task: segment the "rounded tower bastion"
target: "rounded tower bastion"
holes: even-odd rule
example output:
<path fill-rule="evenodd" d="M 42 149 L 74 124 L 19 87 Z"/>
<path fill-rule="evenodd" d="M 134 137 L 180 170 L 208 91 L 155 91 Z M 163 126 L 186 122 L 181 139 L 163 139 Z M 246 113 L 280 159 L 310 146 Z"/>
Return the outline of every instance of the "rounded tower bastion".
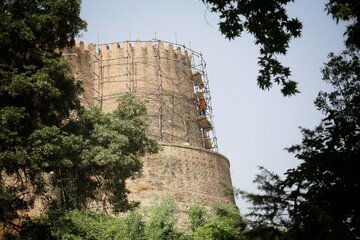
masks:
<path fill-rule="evenodd" d="M 200 202 L 209 207 L 222 203 L 230 203 L 235 205 L 230 174 L 230 165 L 228 159 L 217 152 L 217 144 L 214 127 L 211 100 L 205 62 L 202 55 L 182 45 L 155 40 L 151 41 L 142 41 L 138 40 L 96 45 L 79 42 L 74 48 L 64 51 L 63 56 L 70 60 L 74 77 L 83 83 L 84 92 L 82 98 L 82 103 L 87 107 L 98 106 L 105 112 L 112 112 L 116 107 L 116 99 L 125 93 L 130 92 L 147 102 L 149 125 L 149 136 L 158 141 L 162 145 L 162 149 L 158 154 L 148 155 L 142 158 L 143 164 L 143 169 L 141 177 L 128 181 L 129 195 L 130 200 L 140 201 L 143 206 L 151 204 L 154 199 L 164 194 L 170 194 L 178 202 L 181 211 L 193 202 Z"/>

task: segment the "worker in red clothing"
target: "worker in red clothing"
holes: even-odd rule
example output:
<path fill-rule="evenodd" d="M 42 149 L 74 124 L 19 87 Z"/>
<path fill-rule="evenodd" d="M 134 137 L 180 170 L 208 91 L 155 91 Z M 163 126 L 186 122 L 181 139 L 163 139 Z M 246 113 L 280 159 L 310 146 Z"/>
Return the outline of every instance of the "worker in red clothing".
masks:
<path fill-rule="evenodd" d="M 198 107 L 199 105 L 199 111 L 200 115 L 206 115 L 206 106 L 207 108 L 205 100 L 202 98 L 199 100 Z"/>

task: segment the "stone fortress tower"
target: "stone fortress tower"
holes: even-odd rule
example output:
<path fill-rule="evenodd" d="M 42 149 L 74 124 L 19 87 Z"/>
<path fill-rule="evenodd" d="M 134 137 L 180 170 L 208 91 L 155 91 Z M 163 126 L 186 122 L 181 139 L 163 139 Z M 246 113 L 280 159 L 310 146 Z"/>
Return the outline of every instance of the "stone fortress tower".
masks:
<path fill-rule="evenodd" d="M 157 40 L 143 41 L 138 40 L 98 45 L 79 43 L 72 49 L 65 51 L 63 55 L 70 60 L 75 78 L 83 82 L 84 92 L 82 99 L 84 106 L 98 106 L 105 112 L 112 112 L 116 107 L 116 99 L 125 93 L 130 92 L 142 99 L 147 101 L 148 115 L 150 127 L 149 136 L 161 144 L 163 150 L 156 154 L 143 157 L 143 171 L 141 177 L 128 182 L 128 187 L 130 191 L 129 199 L 139 201 L 145 206 L 151 204 L 155 198 L 166 193 L 172 195 L 179 205 L 180 210 L 184 210 L 191 202 L 200 202 L 209 207 L 213 206 L 219 203 L 230 203 L 235 205 L 230 174 L 230 167 L 228 159 L 219 153 L 212 118 L 211 100 L 205 62 L 202 55 L 182 45 Z M 199 104 L 202 100 L 206 105 L 206 112 L 200 112 Z"/>

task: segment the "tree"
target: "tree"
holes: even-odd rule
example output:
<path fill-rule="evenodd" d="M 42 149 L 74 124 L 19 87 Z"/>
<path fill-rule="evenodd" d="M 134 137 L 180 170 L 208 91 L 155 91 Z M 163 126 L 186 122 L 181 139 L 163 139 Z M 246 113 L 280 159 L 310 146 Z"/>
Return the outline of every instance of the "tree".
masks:
<path fill-rule="evenodd" d="M 223 204 L 217 206 L 209 213 L 202 204 L 195 203 L 188 208 L 188 213 L 190 220 L 192 232 L 192 238 L 195 240 L 237 240 L 246 239 L 243 233 L 245 230 L 246 224 L 240 214 L 239 210 L 233 206 L 229 205 Z"/>
<path fill-rule="evenodd" d="M 167 240 L 187 239 L 187 235 L 175 227 L 176 222 L 177 224 L 178 216 L 177 205 L 174 199 L 170 195 L 165 195 L 155 201 L 152 206 L 148 207 L 145 217 L 145 239 L 152 240 L 162 239 Z"/>
<path fill-rule="evenodd" d="M 163 196 L 155 201 L 147 210 L 146 213 L 140 213 L 135 210 L 130 211 L 122 216 L 115 216 L 107 214 L 103 212 L 98 212 L 86 210 L 74 210 L 66 211 L 65 214 L 51 214 L 38 219 L 28 221 L 18 237 L 21 239 L 45 239 L 41 236 L 47 236 L 47 239 L 84 239 L 95 240 L 110 239 L 133 240 L 172 239 L 177 240 L 186 239 L 190 239 L 187 234 L 175 226 L 177 219 L 177 207 L 174 199 L 168 196 Z"/>
<path fill-rule="evenodd" d="M 360 52 L 350 48 L 339 55 L 330 54 L 328 62 L 323 69 L 323 79 L 332 85 L 334 89 L 331 93 L 320 92 L 315 102 L 318 109 L 324 113 L 326 117 L 322 120 L 320 125 L 313 130 L 301 128 L 303 138 L 302 143 L 288 148 L 289 152 L 294 153 L 296 158 L 301 161 L 300 165 L 293 169 L 288 169 L 285 180 L 271 179 L 267 178 L 268 172 L 264 173 L 260 176 L 268 181 L 258 181 L 260 188 L 264 193 L 257 195 L 245 195 L 254 205 L 254 215 L 260 218 L 259 223 L 263 225 L 273 227 L 273 222 L 279 209 L 288 211 L 289 219 L 287 225 L 282 225 L 286 231 L 285 236 L 292 239 L 360 239 L 360 209 L 359 204 L 360 181 L 358 177 L 358 170 L 360 166 L 360 84 Z M 282 205 L 286 208 L 278 208 Z M 255 231 L 259 229 L 255 225 Z"/>
<path fill-rule="evenodd" d="M 290 40 L 301 36 L 302 23 L 296 18 L 290 18 L 287 13 L 286 6 L 295 0 L 281 0 L 283 1 L 271 0 L 264 1 L 258 0 L 247 1 L 245 0 L 202 0 L 212 11 L 220 14 L 219 28 L 221 33 L 230 40 L 236 37 L 240 37 L 243 32 L 247 32 L 253 35 L 255 39 L 255 44 L 260 46 L 260 55 L 258 63 L 260 67 L 257 83 L 261 89 L 269 89 L 275 83 L 282 86 L 281 91 L 285 97 L 298 93 L 297 82 L 290 79 L 291 75 L 290 69 L 284 66 L 277 58 L 278 55 L 285 55 L 289 46 Z M 346 45 L 359 48 L 360 36 L 360 5 L 358 0 L 329 0 L 326 6 L 327 13 L 332 15 L 337 21 L 342 20 L 351 22 L 346 31 Z"/>
<path fill-rule="evenodd" d="M 286 231 L 290 224 L 289 215 L 289 210 L 294 207 L 294 203 L 297 202 L 289 195 L 289 191 L 283 187 L 283 180 L 276 174 L 268 170 L 263 167 L 259 167 L 260 173 L 256 175 L 254 182 L 261 193 L 256 194 L 243 191 L 237 190 L 237 194 L 239 194 L 247 201 L 251 204 L 250 211 L 246 216 L 249 227 L 245 233 L 246 237 L 250 240 L 252 239 L 256 240 L 279 239 L 286 239 Z"/>
<path fill-rule="evenodd" d="M 344 21 L 348 21 L 351 23 L 347 27 L 347 29 L 345 33 L 346 37 L 345 43 L 348 48 L 360 49 L 360 5 L 359 1 L 355 0 L 329 0 L 326 6 L 327 13 L 332 15 L 334 19 L 338 22 L 340 20 Z"/>
<path fill-rule="evenodd" d="M 81 85 L 71 76 L 68 62 L 62 58 L 59 49 L 74 46 L 74 37 L 87 26 L 79 16 L 81 2 L 77 0 L 8 0 L 0 2 L 0 213 L 0 222 L 8 226 L 21 227 L 13 221 L 20 218 L 23 210 L 28 211 L 40 198 L 44 208 L 54 206 L 64 209 L 84 209 L 89 201 L 109 202 L 115 211 L 123 211 L 133 206 L 127 199 L 125 180 L 141 170 L 141 163 L 137 156 L 157 151 L 158 147 L 155 142 L 147 138 L 146 109 L 144 103 L 129 95 L 123 96 L 119 101 L 119 106 L 113 113 L 105 114 L 97 109 L 84 110 L 80 105 L 79 96 L 81 92 Z"/>
<path fill-rule="evenodd" d="M 250 207 L 251 212 L 246 215 L 249 219 L 248 222 L 254 227 L 261 225 L 270 225 L 276 227 L 282 228 L 287 226 L 288 220 L 288 215 L 287 211 L 292 203 L 289 201 L 290 199 L 286 190 L 282 186 L 283 180 L 276 174 L 271 172 L 263 167 L 259 167 L 260 173 L 256 175 L 254 182 L 257 186 L 258 190 L 263 194 L 256 194 L 250 193 L 243 191 L 238 191 L 238 194 L 241 194 L 243 198 L 251 203 L 253 207 Z"/>
<path fill-rule="evenodd" d="M 27 221 L 19 236 L 12 236 L 16 239 L 59 239 L 100 240 L 104 239 L 139 240 L 165 239 L 188 240 L 205 240 L 214 239 L 218 240 L 245 239 L 242 233 L 246 225 L 239 213 L 238 209 L 231 205 L 222 205 L 210 210 L 206 210 L 204 206 L 198 203 L 192 204 L 188 209 L 188 214 L 191 226 L 191 231 L 185 231 L 177 225 L 178 212 L 176 203 L 172 197 L 165 195 L 156 200 L 146 211 L 141 213 L 135 210 L 126 213 L 126 215 L 118 216 L 109 215 L 102 212 L 71 210 L 64 213 L 66 214 L 51 214 L 40 218 Z"/>
<path fill-rule="evenodd" d="M 296 168 L 289 170 L 284 185 L 290 188 L 297 185 L 302 187 L 298 193 L 299 202 L 297 210 L 291 213 L 293 218 L 304 233 L 313 236 L 317 236 L 322 239 L 330 237 L 340 239 L 360 239 L 360 208 L 358 204 L 360 200 L 359 194 L 360 190 L 360 181 L 358 177 L 358 170 L 360 166 L 360 108 L 359 104 L 360 96 L 360 56 L 358 51 L 347 50 L 339 55 L 329 54 L 329 60 L 323 70 L 323 79 L 334 87 L 334 91 L 330 93 L 320 92 L 315 102 L 318 109 L 325 113 L 326 117 L 315 130 L 302 129 L 303 135 L 303 140 L 301 144 L 289 148 L 290 152 L 296 153 L 296 157 L 303 162 Z"/>
<path fill-rule="evenodd" d="M 284 180 L 264 169 L 262 173 L 258 175 L 256 180 L 262 193 L 256 194 L 243 193 L 244 197 L 251 202 L 254 206 L 250 215 L 256 219 L 255 224 L 246 235 L 252 239 L 266 239 L 270 238 L 287 239 L 359 239 L 360 214 L 359 209 L 359 182 L 357 169 L 359 169 L 359 110 L 360 90 L 359 81 L 360 67 L 359 60 L 360 26 L 360 2 L 355 0 L 329 0 L 325 5 L 325 10 L 337 21 L 349 21 L 345 34 L 345 42 L 347 50 L 340 55 L 330 54 L 329 59 L 323 70 L 323 79 L 334 87 L 334 91 L 330 93 L 321 92 L 315 102 L 316 107 L 327 116 L 317 128 L 312 130 L 302 128 L 303 140 L 301 144 L 290 147 L 288 151 L 293 153 L 302 162 L 297 168 L 289 169 Z M 296 84 L 292 83 L 294 87 L 286 88 L 289 84 L 290 71 L 282 66 L 276 59 L 276 54 L 286 54 L 290 38 L 300 36 L 301 24 L 295 19 L 288 19 L 285 7 L 290 1 L 265 1 L 203 0 L 203 2 L 209 4 L 211 11 L 220 13 L 220 30 L 227 38 L 231 39 L 246 31 L 254 35 L 256 42 L 260 47 L 259 63 L 261 68 L 258 83 L 261 88 L 270 88 L 272 81 L 283 84 L 282 91 L 284 95 L 290 95 L 296 93 Z M 287 212 L 289 218 L 284 223 L 280 217 L 283 212 Z M 263 61 L 263 56 L 268 56 L 275 61 Z M 289 74 L 281 74 L 283 69 L 287 70 Z M 272 62 L 281 67 L 274 69 Z"/>
<path fill-rule="evenodd" d="M 60 190 L 59 204 L 63 207 L 69 209 L 74 208 L 81 209 L 85 208 L 89 200 L 100 201 L 106 207 L 109 202 L 115 211 L 124 211 L 134 206 L 127 201 L 127 191 L 125 183 L 126 179 L 133 176 L 141 171 L 141 163 L 138 156 L 157 151 L 158 146 L 154 141 L 147 138 L 146 110 L 145 103 L 138 101 L 132 94 L 127 94 L 119 98 L 117 109 L 113 112 L 105 114 L 96 108 L 81 112 L 76 119 L 70 119 L 66 125 L 60 130 L 56 129 L 45 135 L 35 135 L 36 143 L 32 145 L 32 150 L 38 161 L 47 163 L 45 170 L 51 172 L 50 185 Z"/>
<path fill-rule="evenodd" d="M 208 212 L 206 208 L 202 205 L 199 203 L 194 203 L 189 207 L 188 212 L 188 214 L 190 222 L 190 226 L 192 231 L 195 231 L 196 228 L 203 226 L 206 222 L 206 220 Z"/>
<path fill-rule="evenodd" d="M 36 164 L 36 160 L 32 154 L 31 144 L 36 140 L 36 136 L 54 131 L 62 126 L 63 121 L 69 117 L 71 111 L 76 111 L 80 109 L 80 103 L 77 96 L 81 91 L 80 85 L 69 76 L 69 69 L 67 63 L 53 50 L 74 45 L 74 36 L 86 27 L 86 23 L 79 17 L 80 1 L 73 1 L 58 0 L 54 1 L 46 0 L 40 1 L 20 0 L 18 1 L 1 1 L 0 6 L 0 121 L 0 188 L 1 194 L 0 221 L 7 223 L 18 217 L 18 210 L 26 209 L 34 202 L 30 192 L 39 193 L 44 191 L 44 179 L 39 176 L 43 168 L 42 164 Z M 5 183 L 5 175 L 13 178 L 9 185 Z"/>

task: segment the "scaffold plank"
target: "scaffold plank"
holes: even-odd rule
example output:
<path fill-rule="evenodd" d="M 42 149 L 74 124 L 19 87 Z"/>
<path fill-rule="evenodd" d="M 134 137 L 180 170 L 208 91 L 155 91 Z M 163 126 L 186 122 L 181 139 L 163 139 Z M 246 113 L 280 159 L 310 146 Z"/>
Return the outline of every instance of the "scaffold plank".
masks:
<path fill-rule="evenodd" d="M 204 147 L 207 149 L 212 149 L 212 144 L 211 139 L 204 139 Z"/>
<path fill-rule="evenodd" d="M 198 86 L 203 87 L 204 85 L 202 78 L 202 76 L 200 72 L 197 72 L 193 74 L 193 78 L 194 84 Z"/>
<path fill-rule="evenodd" d="M 212 126 L 210 122 L 207 118 L 206 116 L 199 116 L 197 119 L 198 122 L 201 128 L 203 128 L 203 129 L 208 131 L 212 129 Z"/>

